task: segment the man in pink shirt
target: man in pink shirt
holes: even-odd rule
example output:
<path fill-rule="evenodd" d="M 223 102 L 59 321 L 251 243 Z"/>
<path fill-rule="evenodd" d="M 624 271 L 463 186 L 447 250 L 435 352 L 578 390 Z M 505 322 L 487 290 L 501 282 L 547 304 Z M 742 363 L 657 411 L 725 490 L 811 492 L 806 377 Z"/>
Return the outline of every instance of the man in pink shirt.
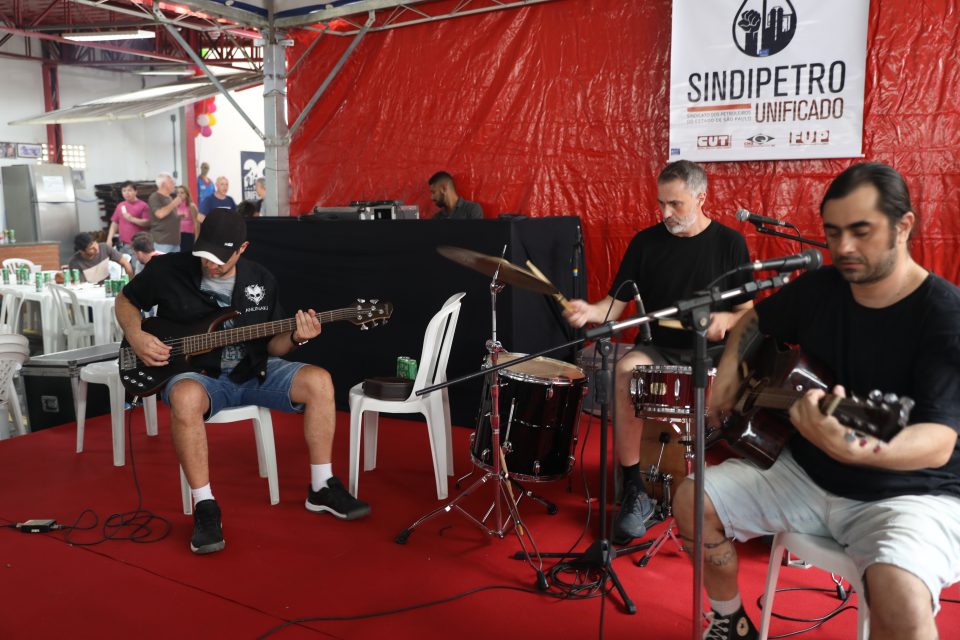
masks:
<path fill-rule="evenodd" d="M 122 184 L 121 190 L 124 200 L 118 204 L 112 217 L 106 244 L 111 247 L 113 238 L 119 229 L 119 251 L 129 256 L 132 261 L 136 259 L 132 246 L 132 240 L 134 235 L 144 230 L 148 230 L 150 225 L 150 209 L 146 202 L 138 199 L 136 187 L 133 182 L 129 181 Z"/>

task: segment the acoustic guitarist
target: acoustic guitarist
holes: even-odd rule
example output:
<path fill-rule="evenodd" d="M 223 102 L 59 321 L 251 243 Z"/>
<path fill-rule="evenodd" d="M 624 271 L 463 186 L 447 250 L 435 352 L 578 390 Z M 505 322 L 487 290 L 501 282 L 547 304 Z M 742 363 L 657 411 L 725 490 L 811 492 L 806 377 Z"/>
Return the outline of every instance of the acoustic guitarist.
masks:
<path fill-rule="evenodd" d="M 191 361 L 198 371 L 176 374 L 166 385 L 161 396 L 171 409 L 171 429 L 177 456 L 191 488 L 194 505 L 194 527 L 190 547 L 195 554 L 213 553 L 224 548 L 220 508 L 211 490 L 204 419 L 226 408 L 252 404 L 280 411 L 302 413 L 310 463 L 311 480 L 305 505 L 308 510 L 351 520 L 368 515 L 371 507 L 350 495 L 340 480 L 332 474 L 332 448 L 335 426 L 334 387 L 329 373 L 321 368 L 280 358 L 319 335 L 322 327 L 314 310 L 296 312 L 296 330 L 216 349 Z M 171 347 L 141 328 L 141 311 L 157 307 L 157 318 L 185 324 L 194 323 L 229 305 L 241 313 L 233 322 L 243 326 L 283 319 L 276 280 L 263 266 L 241 257 L 247 247 L 245 219 L 228 211 L 215 211 L 205 219 L 192 254 L 175 253 L 157 256 L 123 290 L 116 300 L 116 315 L 129 345 L 146 365 L 160 367 L 166 365 L 172 357 Z"/>
<path fill-rule="evenodd" d="M 772 466 L 764 471 L 742 460 L 730 460 L 705 470 L 704 583 L 714 614 L 704 638 L 755 638 L 758 634 L 743 609 L 737 584 L 738 564 L 733 542 L 786 531 L 818 535 L 838 540 L 864 577 L 869 605 L 871 639 L 938 638 L 935 620 L 941 588 L 960 579 L 960 372 L 960 289 L 914 263 L 907 245 L 917 222 L 904 178 L 891 167 L 878 163 L 854 164 L 835 178 L 825 193 L 820 208 L 833 266 L 803 275 L 747 313 L 731 332 L 712 392 L 712 414 L 733 408 L 739 385 L 739 364 L 758 331 L 799 347 L 832 370 L 840 396 L 848 389 L 861 397 L 876 389 L 915 399 L 910 424 L 887 443 L 868 438 L 820 411 L 821 390 L 810 390 L 789 408 L 789 418 L 798 433 Z M 692 553 L 694 483 L 687 481 L 675 492 L 674 515 Z"/>

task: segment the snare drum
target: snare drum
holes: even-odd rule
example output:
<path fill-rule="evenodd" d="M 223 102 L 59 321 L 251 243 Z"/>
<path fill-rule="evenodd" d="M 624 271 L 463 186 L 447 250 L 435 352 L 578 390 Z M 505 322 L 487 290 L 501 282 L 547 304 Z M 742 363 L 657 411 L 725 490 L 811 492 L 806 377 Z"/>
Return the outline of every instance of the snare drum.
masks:
<path fill-rule="evenodd" d="M 581 405 L 587 389 L 586 376 L 581 368 L 543 356 L 500 370 L 500 436 L 508 469 L 512 477 L 530 481 L 548 481 L 562 478 L 570 472 L 574 463 Z M 492 434 L 490 426 L 489 389 L 487 389 L 475 433 L 471 435 L 471 460 L 478 466 L 488 470 L 493 469 L 492 448 Z M 523 356 L 519 354 L 499 354 L 498 362 L 502 364 Z"/>
<path fill-rule="evenodd" d="M 692 368 L 688 366 L 668 365 L 637 365 L 634 370 L 630 385 L 630 391 L 634 404 L 637 417 L 680 417 L 693 415 L 694 393 L 692 374 Z M 710 389 L 716 373 L 714 368 L 708 372 L 706 395 L 706 403 L 709 404 Z"/>

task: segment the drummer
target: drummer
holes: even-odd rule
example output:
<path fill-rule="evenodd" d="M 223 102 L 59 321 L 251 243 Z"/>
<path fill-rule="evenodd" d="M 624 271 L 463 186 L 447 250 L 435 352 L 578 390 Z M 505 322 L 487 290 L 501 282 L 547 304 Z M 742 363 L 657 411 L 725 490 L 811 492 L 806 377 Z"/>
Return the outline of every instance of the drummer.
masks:
<path fill-rule="evenodd" d="M 618 319 L 635 293 L 630 281 L 636 283 L 646 310 L 652 311 L 672 306 L 711 283 L 718 275 L 750 261 L 744 237 L 738 232 L 708 217 L 703 210 L 707 192 L 707 176 L 702 167 L 690 161 L 680 160 L 666 165 L 657 178 L 657 201 L 663 217 L 662 222 L 638 232 L 628 246 L 608 295 L 592 305 L 583 300 L 572 300 L 564 316 L 573 327 Z M 615 418 L 616 451 L 623 481 L 621 506 L 613 525 L 613 542 L 622 545 L 645 534 L 647 522 L 654 513 L 654 504 L 646 492 L 640 470 L 640 454 L 643 420 L 636 417 L 629 386 L 634 368 L 639 365 L 688 365 L 692 363 L 693 335 L 690 331 L 653 324 L 651 328 L 652 344 L 643 344 L 640 332 L 636 347 L 617 362 L 617 387 L 615 391 Z M 716 306 L 706 335 L 711 342 L 708 352 L 714 358 L 719 356 L 727 332 L 752 305 L 749 298 L 724 301 Z M 746 273 L 716 284 L 725 288 L 734 287 L 752 278 Z"/>

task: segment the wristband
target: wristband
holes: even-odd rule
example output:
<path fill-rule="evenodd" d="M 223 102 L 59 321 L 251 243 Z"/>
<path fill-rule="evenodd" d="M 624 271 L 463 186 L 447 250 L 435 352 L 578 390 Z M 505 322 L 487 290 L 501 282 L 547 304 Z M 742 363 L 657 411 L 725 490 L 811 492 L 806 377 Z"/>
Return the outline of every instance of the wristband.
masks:
<path fill-rule="evenodd" d="M 309 341 L 309 339 L 301 341 L 297 341 L 294 337 L 295 333 L 295 330 L 291 332 L 290 337 L 291 342 L 298 347 L 307 344 Z"/>

